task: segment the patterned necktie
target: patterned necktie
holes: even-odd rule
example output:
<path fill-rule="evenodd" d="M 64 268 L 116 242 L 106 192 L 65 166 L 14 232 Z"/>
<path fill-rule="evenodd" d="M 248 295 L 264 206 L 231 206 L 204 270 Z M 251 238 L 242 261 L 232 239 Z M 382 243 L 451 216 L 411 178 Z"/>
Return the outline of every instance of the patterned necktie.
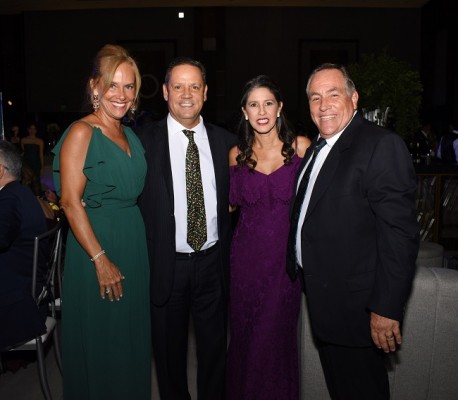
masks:
<path fill-rule="evenodd" d="M 291 214 L 290 229 L 289 231 L 288 244 L 287 272 L 293 282 L 297 275 L 296 250 L 296 239 L 299 219 L 303 202 L 305 197 L 306 192 L 313 166 L 319 152 L 327 142 L 320 138 L 315 145 L 313 155 L 303 175 L 297 191 Z"/>
<path fill-rule="evenodd" d="M 182 130 L 189 141 L 186 153 L 186 183 L 187 205 L 187 243 L 196 251 L 200 250 L 207 238 L 206 219 L 204 198 L 198 148 L 194 140 L 194 131 L 188 130 Z"/>

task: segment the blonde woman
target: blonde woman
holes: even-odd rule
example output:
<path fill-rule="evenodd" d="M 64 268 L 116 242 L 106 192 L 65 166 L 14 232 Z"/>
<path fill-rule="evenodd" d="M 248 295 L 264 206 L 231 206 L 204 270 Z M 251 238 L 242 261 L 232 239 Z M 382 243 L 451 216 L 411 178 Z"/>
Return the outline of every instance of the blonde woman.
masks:
<path fill-rule="evenodd" d="M 53 168 L 56 188 L 61 198 L 61 205 L 69 222 L 70 230 L 67 241 L 63 290 L 63 331 L 64 400 L 132 399 L 149 400 L 151 371 L 149 292 L 149 271 L 144 224 L 137 205 L 137 198 L 143 189 L 146 167 L 143 147 L 131 129 L 120 122 L 127 115 L 132 115 L 137 106 L 140 87 L 140 76 L 136 63 L 121 46 L 106 45 L 97 54 L 88 84 L 88 93 L 94 112 L 73 123 L 65 132 L 53 151 L 56 155 Z"/>

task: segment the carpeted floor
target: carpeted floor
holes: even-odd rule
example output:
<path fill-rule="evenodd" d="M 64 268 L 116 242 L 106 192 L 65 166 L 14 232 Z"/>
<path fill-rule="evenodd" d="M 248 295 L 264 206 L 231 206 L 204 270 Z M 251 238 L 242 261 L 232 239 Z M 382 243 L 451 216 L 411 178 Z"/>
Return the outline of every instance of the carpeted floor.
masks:
<path fill-rule="evenodd" d="M 3 355 L 2 360 L 5 372 L 0 375 L 0 400 L 42 400 L 44 399 L 41 389 L 36 362 L 35 354 L 15 353 L 10 352 Z M 46 358 L 46 365 L 49 385 L 54 400 L 62 400 L 62 378 L 56 362 L 52 346 L 47 349 Z M 188 384 L 192 400 L 197 400 L 196 389 L 196 370 L 197 366 L 196 359 L 194 337 L 190 328 L 190 341 L 188 361 L 188 367 L 189 377 Z M 152 395 L 151 400 L 160 400 L 158 392 L 156 376 L 153 362 L 152 383 Z"/>

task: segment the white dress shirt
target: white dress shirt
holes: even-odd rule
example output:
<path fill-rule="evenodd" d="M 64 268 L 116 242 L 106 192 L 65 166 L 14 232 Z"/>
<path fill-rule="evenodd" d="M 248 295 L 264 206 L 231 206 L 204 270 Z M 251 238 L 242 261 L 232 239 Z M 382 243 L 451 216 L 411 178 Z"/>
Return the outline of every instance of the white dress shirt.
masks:
<path fill-rule="evenodd" d="M 189 253 L 194 251 L 187 242 L 187 211 L 186 178 L 185 166 L 186 160 L 186 152 L 188 144 L 188 139 L 182 131 L 187 128 L 178 123 L 169 113 L 167 119 L 168 135 L 173 184 L 174 200 L 174 208 L 176 228 L 176 252 Z M 199 155 L 203 187 L 205 208 L 207 225 L 207 240 L 201 249 L 206 249 L 212 245 L 218 240 L 217 221 L 217 210 L 216 183 L 213 163 L 207 133 L 201 116 L 198 125 L 190 129 L 195 132 L 194 139 L 199 151 Z"/>
<path fill-rule="evenodd" d="M 301 210 L 298 222 L 298 228 L 296 234 L 296 260 L 298 265 L 302 267 L 301 232 L 307 210 L 315 183 L 319 173 L 330 151 L 341 135 L 353 118 L 356 113 L 356 110 L 352 118 L 342 131 L 339 132 L 330 138 L 326 140 L 326 144 L 320 151 L 317 156 L 311 172 L 310 177 Z M 296 189 L 296 193 L 306 169 L 312 158 L 311 156 L 310 159 L 301 172 Z"/>

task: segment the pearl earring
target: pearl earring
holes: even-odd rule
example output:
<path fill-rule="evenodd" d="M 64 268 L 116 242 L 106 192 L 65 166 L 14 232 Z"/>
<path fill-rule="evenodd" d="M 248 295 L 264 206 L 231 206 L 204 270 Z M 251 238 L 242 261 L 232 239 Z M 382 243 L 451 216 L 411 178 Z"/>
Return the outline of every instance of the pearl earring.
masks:
<path fill-rule="evenodd" d="M 249 119 L 247 115 L 245 115 L 245 120 L 248 121 L 248 119 Z"/>
<path fill-rule="evenodd" d="M 277 116 L 277 118 L 280 118 L 280 113 L 278 111 Z"/>

